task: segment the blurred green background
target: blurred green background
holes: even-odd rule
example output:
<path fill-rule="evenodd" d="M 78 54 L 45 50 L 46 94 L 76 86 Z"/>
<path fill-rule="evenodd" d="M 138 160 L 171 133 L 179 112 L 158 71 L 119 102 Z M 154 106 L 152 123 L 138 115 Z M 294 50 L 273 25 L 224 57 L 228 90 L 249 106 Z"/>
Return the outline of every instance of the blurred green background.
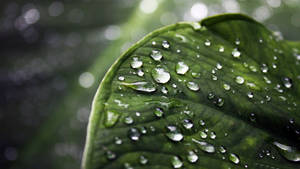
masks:
<path fill-rule="evenodd" d="M 39 0 L 0 0 L 0 94 L 0 168 L 25 169 L 79 169 L 83 150 L 90 108 L 93 96 L 104 74 L 117 57 L 140 38 L 157 28 L 180 21 L 197 21 L 208 16 L 224 13 L 244 13 L 263 23 L 270 29 L 283 38 L 290 40 L 300 40 L 300 0 L 161 0 L 67 0 L 61 1 Z"/>

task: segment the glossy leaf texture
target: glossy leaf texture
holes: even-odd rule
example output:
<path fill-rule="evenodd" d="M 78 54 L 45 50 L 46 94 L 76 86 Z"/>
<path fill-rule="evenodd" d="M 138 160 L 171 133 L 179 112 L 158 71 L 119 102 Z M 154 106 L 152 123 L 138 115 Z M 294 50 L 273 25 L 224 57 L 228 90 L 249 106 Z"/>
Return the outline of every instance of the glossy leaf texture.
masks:
<path fill-rule="evenodd" d="M 84 169 L 162 169 L 180 168 L 191 169 L 225 169 L 232 168 L 271 169 L 291 169 L 300 168 L 300 106 L 300 87 L 299 83 L 300 67 L 300 53 L 299 42 L 289 42 L 274 34 L 259 23 L 246 16 L 238 14 L 227 14 L 207 18 L 198 23 L 180 23 L 168 26 L 153 32 L 133 46 L 118 59 L 105 76 L 94 99 L 92 111 L 89 123 L 87 140 L 82 165 Z"/>

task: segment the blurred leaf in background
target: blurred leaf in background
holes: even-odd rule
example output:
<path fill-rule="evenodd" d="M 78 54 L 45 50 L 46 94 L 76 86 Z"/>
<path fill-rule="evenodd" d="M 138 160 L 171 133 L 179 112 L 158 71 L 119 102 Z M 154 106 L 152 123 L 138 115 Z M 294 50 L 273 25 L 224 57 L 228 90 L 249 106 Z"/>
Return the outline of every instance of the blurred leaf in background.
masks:
<path fill-rule="evenodd" d="M 51 1 L 47 0 L 43 1 L 2 0 L 0 4 L 0 54 L 2 59 L 0 63 L 0 87 L 1 93 L 0 106 L 0 168 L 47 168 L 52 169 L 79 168 L 85 139 L 87 122 L 89 114 L 91 101 L 98 85 L 108 68 L 118 56 L 132 44 L 148 33 L 159 27 L 181 21 L 198 21 L 205 17 L 221 13 L 238 12 L 250 15 L 278 34 L 289 40 L 300 40 L 299 30 L 300 26 L 300 3 L 296 0 L 256 0 L 250 1 L 240 0 L 109 0 Z"/>

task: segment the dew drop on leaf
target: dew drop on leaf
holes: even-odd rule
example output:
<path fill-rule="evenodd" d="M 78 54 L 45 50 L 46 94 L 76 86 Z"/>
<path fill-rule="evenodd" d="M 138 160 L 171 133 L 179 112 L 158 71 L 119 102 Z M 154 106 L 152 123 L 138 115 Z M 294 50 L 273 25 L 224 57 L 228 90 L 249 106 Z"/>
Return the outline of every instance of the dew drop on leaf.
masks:
<path fill-rule="evenodd" d="M 219 48 L 219 52 L 224 52 L 224 48 L 225 50 L 224 46 L 220 46 Z"/>
<path fill-rule="evenodd" d="M 168 131 L 169 130 L 166 134 L 167 137 L 171 140 L 177 142 L 181 141 L 183 138 L 183 136 L 177 128 L 176 126 L 173 126 L 169 125 L 171 126 L 167 126 Z"/>
<path fill-rule="evenodd" d="M 182 75 L 183 75 L 189 70 L 189 66 L 183 62 L 181 62 L 183 61 L 179 62 L 176 64 L 176 68 L 174 69 L 176 69 L 176 73 Z"/>
<path fill-rule="evenodd" d="M 206 137 L 207 139 L 207 135 L 204 131 L 200 131 L 199 133 L 201 138 L 205 139 Z"/>
<path fill-rule="evenodd" d="M 139 129 L 134 128 L 130 128 L 128 134 L 129 138 L 133 141 L 138 141 L 140 138 L 140 134 L 138 130 Z"/>
<path fill-rule="evenodd" d="M 162 58 L 163 57 L 160 51 L 156 50 L 152 50 L 151 54 L 149 55 L 156 61 L 160 61 Z"/>
<path fill-rule="evenodd" d="M 130 116 L 128 116 L 124 118 L 124 123 L 127 124 L 132 124 L 134 122 L 132 117 Z"/>
<path fill-rule="evenodd" d="M 281 79 L 283 80 L 282 81 L 285 87 L 287 88 L 291 88 L 292 86 L 292 80 L 290 78 L 286 77 L 285 77 Z"/>
<path fill-rule="evenodd" d="M 226 153 L 226 150 L 224 146 L 220 146 L 219 148 L 219 152 L 223 154 Z"/>
<path fill-rule="evenodd" d="M 133 59 L 131 63 L 131 67 L 135 69 L 140 68 L 143 64 L 143 62 L 139 60 L 138 59 L 137 57 L 133 57 Z"/>
<path fill-rule="evenodd" d="M 253 92 L 248 92 L 247 94 L 248 98 L 252 99 L 254 96 Z"/>
<path fill-rule="evenodd" d="M 141 155 L 139 159 L 140 164 L 144 165 L 148 163 L 148 160 L 145 156 Z"/>
<path fill-rule="evenodd" d="M 229 90 L 231 89 L 231 86 L 228 84 L 223 84 L 223 88 L 228 91 Z"/>
<path fill-rule="evenodd" d="M 266 64 L 262 64 L 261 66 L 261 70 L 263 73 L 267 73 L 268 71 L 269 70 L 267 65 Z"/>
<path fill-rule="evenodd" d="M 229 156 L 229 160 L 235 164 L 238 164 L 240 161 L 239 157 L 237 157 L 239 156 L 233 153 L 230 153 Z"/>
<path fill-rule="evenodd" d="M 235 82 L 239 84 L 243 84 L 245 80 L 244 79 L 243 77 L 239 76 L 238 76 L 235 78 Z"/>
<path fill-rule="evenodd" d="M 200 88 L 198 84 L 194 82 L 187 82 L 186 85 L 190 90 L 194 91 L 198 91 Z"/>
<path fill-rule="evenodd" d="M 170 80 L 170 76 L 171 77 L 169 72 L 167 72 L 164 68 L 156 67 L 158 68 L 154 68 L 152 71 L 152 76 L 157 83 L 162 83 L 162 84 L 166 83 Z"/>
<path fill-rule="evenodd" d="M 112 160 L 116 158 L 116 154 L 111 151 L 107 151 L 106 154 L 107 159 Z"/>
<path fill-rule="evenodd" d="M 106 115 L 105 126 L 108 127 L 113 127 L 111 126 L 115 125 L 119 118 L 120 114 L 118 112 L 110 110 L 108 110 L 107 112 L 106 110 Z"/>
<path fill-rule="evenodd" d="M 197 154 L 193 151 L 188 151 L 188 154 L 187 158 L 190 163 L 194 163 L 197 162 L 198 158 Z"/>
<path fill-rule="evenodd" d="M 162 47 L 166 49 L 169 49 L 170 47 L 170 46 L 169 42 L 164 40 L 162 43 Z"/>
<path fill-rule="evenodd" d="M 160 108 L 156 108 L 154 112 L 155 116 L 158 117 L 162 117 L 164 113 Z"/>
<path fill-rule="evenodd" d="M 207 39 L 206 41 L 205 39 L 204 45 L 207 46 L 211 46 L 211 42 Z"/>
<path fill-rule="evenodd" d="M 192 137 L 192 141 L 197 144 L 202 151 L 209 153 L 214 153 L 215 151 L 215 147 L 212 145 L 208 143 L 203 141 L 199 141 L 193 138 Z"/>
<path fill-rule="evenodd" d="M 122 144 L 122 140 L 118 137 L 115 137 L 114 140 L 115 140 L 115 144 L 119 145 Z"/>
<path fill-rule="evenodd" d="M 211 133 L 210 131 L 210 137 L 211 139 L 215 139 L 216 137 L 216 133 L 212 131 Z"/>
<path fill-rule="evenodd" d="M 233 48 L 232 55 L 234 58 L 239 58 L 241 54 L 240 50 L 239 52 L 237 48 L 235 48 L 234 50 Z"/>
<path fill-rule="evenodd" d="M 183 121 L 183 125 L 185 129 L 191 129 L 193 126 L 193 122 L 192 121 L 188 119 L 184 119 Z"/>
<path fill-rule="evenodd" d="M 181 161 L 179 157 L 175 156 L 173 156 L 171 160 L 171 163 L 174 169 L 175 168 L 176 169 L 177 168 L 181 168 L 183 166 L 183 162 Z"/>
<path fill-rule="evenodd" d="M 120 84 L 125 86 L 128 87 L 129 87 L 135 90 L 149 93 L 156 91 L 156 90 L 155 86 L 150 83 L 146 82 L 135 82 L 131 83 L 121 82 Z"/>

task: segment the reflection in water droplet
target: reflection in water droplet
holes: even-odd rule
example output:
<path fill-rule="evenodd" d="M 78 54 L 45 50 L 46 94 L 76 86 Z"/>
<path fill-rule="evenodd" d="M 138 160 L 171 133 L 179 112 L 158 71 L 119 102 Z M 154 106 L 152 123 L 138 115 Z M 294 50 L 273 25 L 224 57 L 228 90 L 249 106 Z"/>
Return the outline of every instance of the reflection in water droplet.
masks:
<path fill-rule="evenodd" d="M 291 88 L 293 83 L 292 84 L 292 79 L 288 78 L 289 77 L 285 77 L 281 79 L 283 80 L 282 81 L 285 87 L 287 88 Z"/>
<path fill-rule="evenodd" d="M 215 150 L 214 146 L 208 143 L 203 141 L 199 141 L 193 138 L 192 137 L 192 141 L 196 143 L 202 151 L 209 153 L 214 153 L 215 151 Z"/>
<path fill-rule="evenodd" d="M 169 42 L 164 40 L 162 43 L 163 48 L 168 49 L 170 48 L 170 46 Z"/>
<path fill-rule="evenodd" d="M 176 73 L 179 74 L 184 75 L 189 69 L 188 65 L 183 62 L 178 62 L 176 65 Z"/>
<path fill-rule="evenodd" d="M 130 128 L 129 132 L 128 130 L 128 135 L 131 140 L 134 141 L 138 141 L 140 138 L 140 134 L 138 130 L 139 129 L 134 128 Z"/>
<path fill-rule="evenodd" d="M 194 91 L 198 91 L 200 88 L 198 84 L 194 82 L 187 82 L 186 85 L 190 90 Z"/>
<path fill-rule="evenodd" d="M 239 157 L 235 154 L 231 153 L 229 155 L 229 160 L 235 164 L 238 164 L 240 161 Z"/>
<path fill-rule="evenodd" d="M 187 158 L 190 163 L 195 163 L 198 159 L 198 158 L 197 154 L 193 151 L 189 151 L 188 154 Z"/>
<path fill-rule="evenodd" d="M 171 165 L 172 163 L 173 168 L 181 168 L 183 166 L 183 162 L 178 158 L 180 157 L 174 156 L 173 156 L 171 160 Z"/>
<path fill-rule="evenodd" d="M 157 83 L 163 83 L 161 84 L 167 83 L 170 79 L 171 75 L 170 77 L 169 71 L 168 73 L 164 68 L 161 68 L 157 67 L 159 68 L 154 68 L 152 71 L 152 76 Z"/>
<path fill-rule="evenodd" d="M 240 50 L 239 52 L 237 48 L 235 48 L 234 50 L 233 48 L 232 55 L 234 58 L 239 58 L 241 54 Z"/>
<path fill-rule="evenodd" d="M 140 164 L 144 165 L 148 163 L 148 159 L 144 156 L 140 156 L 139 160 Z"/>
<path fill-rule="evenodd" d="M 162 117 L 164 113 L 160 108 L 156 108 L 154 112 L 155 116 L 158 117 Z"/>
<path fill-rule="evenodd" d="M 176 126 L 167 126 L 168 131 L 169 130 L 167 134 L 166 132 L 166 136 L 171 140 L 177 142 L 181 141 L 183 138 L 183 136 L 177 128 Z"/>
<path fill-rule="evenodd" d="M 244 82 L 244 78 L 240 76 L 237 76 L 235 79 L 236 83 L 241 84 L 245 83 Z"/>
<path fill-rule="evenodd" d="M 282 156 L 288 160 L 291 161 L 296 162 L 300 162 L 300 151 L 295 147 L 290 146 L 282 144 L 278 142 L 273 142 L 273 143 L 277 148 Z"/>
<path fill-rule="evenodd" d="M 160 51 L 156 50 L 152 50 L 152 53 L 149 55 L 156 61 L 160 61 L 162 58 L 163 57 Z"/>
<path fill-rule="evenodd" d="M 143 64 L 144 63 L 137 58 L 138 57 L 133 57 L 133 61 L 131 63 L 131 67 L 135 69 L 140 68 Z"/>

